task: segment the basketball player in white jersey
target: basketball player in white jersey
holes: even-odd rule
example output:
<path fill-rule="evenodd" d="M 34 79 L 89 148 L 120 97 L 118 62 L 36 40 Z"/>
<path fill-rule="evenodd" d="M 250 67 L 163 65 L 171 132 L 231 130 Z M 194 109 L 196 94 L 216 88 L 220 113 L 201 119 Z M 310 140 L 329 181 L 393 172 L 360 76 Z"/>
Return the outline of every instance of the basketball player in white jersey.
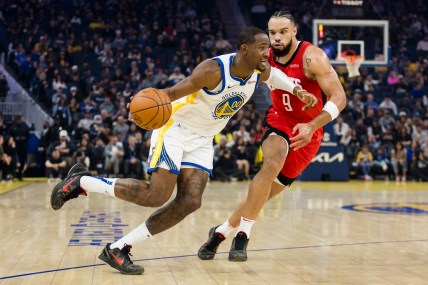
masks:
<path fill-rule="evenodd" d="M 260 81 L 265 81 L 272 86 L 285 90 L 299 97 L 306 104 L 305 108 L 312 108 L 318 101 L 314 96 L 297 86 L 285 75 L 268 64 L 269 48 L 269 39 L 265 32 L 257 28 L 249 27 L 243 30 L 238 37 L 238 53 L 224 55 L 207 60 L 198 65 L 192 74 L 172 87 L 164 90 L 173 102 L 172 116 L 165 126 L 153 132 L 151 143 L 150 160 L 151 184 L 135 179 L 118 179 L 94 177 L 80 164 L 73 166 L 66 178 L 53 189 L 51 197 L 51 207 L 57 211 L 69 200 L 92 192 L 103 193 L 138 205 L 150 207 L 159 207 L 168 201 L 177 184 L 177 194 L 175 199 L 153 213 L 145 222 L 116 242 L 107 245 L 98 257 L 124 274 L 142 274 L 144 270 L 142 266 L 133 264 L 129 256 L 131 246 L 136 244 L 170 228 L 178 223 L 201 206 L 201 198 L 212 169 L 213 157 L 213 137 L 224 128 L 230 118 L 249 100 Z"/>

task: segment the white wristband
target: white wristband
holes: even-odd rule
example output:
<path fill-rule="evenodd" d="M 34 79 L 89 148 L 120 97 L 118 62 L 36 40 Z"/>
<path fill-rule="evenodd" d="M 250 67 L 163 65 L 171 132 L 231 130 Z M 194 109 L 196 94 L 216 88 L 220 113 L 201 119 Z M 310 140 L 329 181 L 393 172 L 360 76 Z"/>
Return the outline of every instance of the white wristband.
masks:
<path fill-rule="evenodd" d="M 336 105 L 336 104 L 330 101 L 329 101 L 324 105 L 323 110 L 327 112 L 331 115 L 332 119 L 332 121 L 336 119 L 339 114 L 339 110 Z"/>

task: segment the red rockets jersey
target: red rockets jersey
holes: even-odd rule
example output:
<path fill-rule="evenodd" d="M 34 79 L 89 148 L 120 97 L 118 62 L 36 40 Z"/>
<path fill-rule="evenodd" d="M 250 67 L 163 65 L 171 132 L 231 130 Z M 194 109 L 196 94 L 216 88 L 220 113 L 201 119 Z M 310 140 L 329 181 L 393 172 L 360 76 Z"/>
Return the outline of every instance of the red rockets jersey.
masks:
<path fill-rule="evenodd" d="M 302 109 L 305 105 L 305 103 L 299 100 L 295 95 L 283 90 L 271 88 L 271 94 L 272 106 L 268 111 L 266 119 L 268 124 L 285 132 L 290 137 L 298 134 L 292 135 L 292 130 L 295 125 L 299 123 L 307 123 L 317 116 L 322 110 L 325 99 L 320 87 L 316 81 L 309 78 L 304 74 L 304 70 L 303 55 L 307 47 L 312 45 L 311 43 L 304 41 L 298 43 L 298 47 L 291 58 L 286 64 L 282 64 L 276 61 L 271 49 L 270 51 L 269 62 L 271 66 L 279 69 L 287 75 L 295 84 L 300 86 L 317 97 L 319 101 L 312 109 L 304 111 Z M 315 132 L 312 139 L 321 139 L 323 132 L 321 128 Z"/>

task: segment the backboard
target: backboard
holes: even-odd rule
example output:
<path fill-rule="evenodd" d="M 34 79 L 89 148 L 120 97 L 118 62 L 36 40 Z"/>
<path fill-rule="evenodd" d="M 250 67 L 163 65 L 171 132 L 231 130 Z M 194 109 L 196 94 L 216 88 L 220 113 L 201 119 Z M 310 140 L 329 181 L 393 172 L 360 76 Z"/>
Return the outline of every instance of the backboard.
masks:
<path fill-rule="evenodd" d="M 388 21 L 374 20 L 357 20 L 343 19 L 339 20 L 329 19 L 315 19 L 313 22 L 313 44 L 324 50 L 333 65 L 345 65 L 345 59 L 341 56 L 344 51 L 352 51 L 358 55 L 364 56 L 364 60 L 362 64 L 365 66 L 377 66 L 388 65 L 389 61 L 389 50 L 388 46 L 389 40 L 388 26 Z"/>

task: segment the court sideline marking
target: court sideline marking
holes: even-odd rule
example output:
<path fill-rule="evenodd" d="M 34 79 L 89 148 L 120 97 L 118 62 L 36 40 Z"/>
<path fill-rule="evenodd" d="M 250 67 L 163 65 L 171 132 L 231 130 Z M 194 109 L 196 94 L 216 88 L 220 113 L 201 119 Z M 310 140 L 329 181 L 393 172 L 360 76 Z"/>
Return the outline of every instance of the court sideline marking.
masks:
<path fill-rule="evenodd" d="M 428 240 L 397 240 L 395 241 L 379 241 L 367 242 L 347 243 L 335 244 L 319 245 L 315 245 L 301 246 L 280 248 L 262 249 L 248 250 L 248 252 L 278 251 L 283 250 L 303 249 L 312 248 L 332 247 L 343 246 L 367 245 L 376 244 L 386 244 L 401 243 L 424 242 L 428 242 Z M 33 272 L 26 273 L 8 276 L 0 277 L 0 281 L 2 280 L 29 276 L 49 273 L 83 268 L 101 266 L 107 265 L 104 263 L 100 264 L 95 264 L 79 266 L 70 267 L 48 270 Z M 188 254 L 186 255 L 182 255 L 162 257 L 141 259 L 135 260 L 133 262 L 148 261 L 164 259 L 170 259 L 190 257 L 196 256 L 196 254 Z M 216 254 L 227 254 L 230 252 L 219 252 Z"/>

